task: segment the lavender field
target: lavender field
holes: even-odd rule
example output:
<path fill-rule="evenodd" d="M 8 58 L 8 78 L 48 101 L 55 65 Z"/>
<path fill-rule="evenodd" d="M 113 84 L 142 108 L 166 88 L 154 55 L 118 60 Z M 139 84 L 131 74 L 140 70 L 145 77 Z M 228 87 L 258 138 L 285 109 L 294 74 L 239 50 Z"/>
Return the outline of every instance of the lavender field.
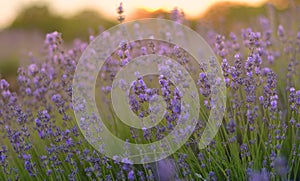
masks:
<path fill-rule="evenodd" d="M 116 38 L 103 31 L 102 36 L 119 44 L 106 59 L 95 80 L 95 98 L 98 111 L 102 116 L 103 125 L 114 135 L 124 141 L 124 148 L 130 143 L 145 144 L 162 140 L 174 131 L 184 111 L 182 92 L 164 75 L 139 76 L 137 72 L 129 90 L 129 109 L 140 118 L 145 118 L 154 111 L 149 102 L 160 95 L 165 103 L 166 111 L 160 123 L 150 128 L 139 129 L 124 124 L 116 114 L 112 105 L 113 82 L 119 71 L 138 56 L 159 55 L 173 59 L 191 75 L 200 96 L 193 99 L 201 104 L 195 128 L 188 139 L 175 153 L 157 161 L 135 165 L 129 156 L 119 160 L 117 155 L 111 159 L 105 152 L 90 143 L 97 140 L 87 140 L 90 131 L 101 132 L 97 118 L 93 113 L 79 119 L 74 114 L 88 105 L 78 103 L 74 92 L 75 72 L 82 68 L 76 65 L 82 65 L 90 68 L 92 65 L 79 62 L 85 51 L 97 38 L 97 34 L 86 34 L 88 41 L 81 40 L 65 43 L 62 34 L 56 31 L 45 35 L 44 44 L 32 46 L 34 50 L 38 48 L 42 49 L 42 55 L 36 56 L 32 54 L 28 63 L 20 63 L 15 78 L 0 79 L 0 180 L 113 180 L 154 180 L 166 181 L 177 180 L 248 180 L 257 181 L 280 180 L 300 181 L 300 74 L 299 70 L 300 54 L 300 8 L 295 6 L 283 13 L 270 16 L 262 15 L 248 23 L 246 27 L 240 28 L 238 23 L 229 33 L 200 24 L 192 25 L 177 8 L 170 12 L 170 18 L 174 23 L 189 26 L 199 33 L 213 50 L 218 65 L 208 65 L 219 67 L 221 74 L 220 84 L 224 84 L 226 90 L 225 111 L 217 133 L 208 146 L 200 149 L 199 144 L 211 113 L 216 109 L 216 103 L 213 97 L 215 89 L 210 81 L 204 65 L 199 65 L 193 56 L 184 48 L 171 43 L 172 35 L 167 32 L 161 33 L 170 37 L 170 42 L 156 40 L 154 36 L 147 39 L 131 42 L 121 36 Z M 125 22 L 122 5 L 117 9 L 119 25 Z M 89 89 L 84 82 L 77 89 Z M 192 113 L 186 112 L 185 117 L 195 117 Z M 85 75 L 87 82 L 91 73 L 87 71 Z M 102 42 L 101 46 L 109 46 L 109 42 Z M 28 42 L 26 50 L 32 45 Z M 145 30 L 133 32 L 139 34 Z"/>

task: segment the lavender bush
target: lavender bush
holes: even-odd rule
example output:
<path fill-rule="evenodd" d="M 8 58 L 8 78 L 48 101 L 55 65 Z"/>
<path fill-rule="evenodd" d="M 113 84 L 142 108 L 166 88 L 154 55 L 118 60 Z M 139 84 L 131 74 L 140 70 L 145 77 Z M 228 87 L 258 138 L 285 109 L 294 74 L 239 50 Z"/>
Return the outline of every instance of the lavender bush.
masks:
<path fill-rule="evenodd" d="M 241 32 L 233 32 L 228 35 L 222 35 L 210 32 L 208 41 L 218 56 L 227 88 L 227 108 L 220 130 L 208 147 L 199 151 L 197 144 L 212 108 L 211 96 L 211 87 L 203 70 L 184 49 L 167 43 L 151 40 L 129 43 L 120 41 L 120 47 L 110 57 L 100 71 L 97 81 L 97 102 L 99 111 L 106 116 L 105 124 L 117 136 L 128 142 L 145 143 L 162 139 L 173 130 L 180 111 L 179 107 L 181 95 L 171 82 L 162 76 L 139 77 L 131 88 L 130 107 L 140 118 L 149 115 L 148 101 L 157 94 L 162 95 L 167 104 L 167 113 L 161 123 L 153 128 L 140 130 L 124 125 L 114 116 L 110 103 L 111 85 L 116 73 L 132 59 L 141 55 L 156 54 L 171 57 L 186 67 L 193 77 L 201 94 L 200 102 L 203 106 L 196 129 L 186 144 L 169 158 L 151 164 L 137 165 L 110 159 L 94 148 L 85 140 L 75 120 L 72 101 L 72 82 L 78 59 L 87 46 L 87 42 L 76 41 L 72 49 L 64 49 L 60 32 L 47 33 L 44 44 L 47 53 L 43 59 L 33 59 L 31 66 L 18 68 L 18 88 L 17 92 L 11 92 L 9 82 L 3 79 L 0 82 L 0 112 L 1 146 L 0 150 L 1 180 L 300 180 L 300 151 L 299 138 L 300 120 L 298 113 L 300 105 L 299 74 L 297 70 L 300 50 L 300 32 L 280 25 L 273 30 L 267 18 L 261 18 L 255 27 L 241 30 Z M 183 16 L 178 12 L 173 12 L 172 19 L 182 24 Z M 120 22 L 124 21 L 123 8 L 119 7 Z"/>

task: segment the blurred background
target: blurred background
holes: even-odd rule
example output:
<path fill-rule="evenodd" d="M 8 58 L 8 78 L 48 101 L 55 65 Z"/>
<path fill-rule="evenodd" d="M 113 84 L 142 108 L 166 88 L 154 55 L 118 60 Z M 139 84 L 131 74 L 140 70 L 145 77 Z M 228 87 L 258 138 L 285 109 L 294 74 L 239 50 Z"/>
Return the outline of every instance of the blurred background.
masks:
<path fill-rule="evenodd" d="M 118 16 L 117 11 L 120 1 L 112 0 L 6 0 L 0 0 L 0 78 L 6 78 L 11 82 L 15 82 L 15 76 L 19 65 L 28 63 L 32 57 L 42 56 L 44 38 L 46 33 L 56 31 L 61 32 L 64 42 L 64 46 L 68 47 L 77 40 L 88 41 L 90 35 L 96 35 L 118 23 Z M 222 34 L 228 34 L 232 31 L 243 28 L 247 28 L 250 24 L 256 22 L 258 17 L 263 16 L 269 18 L 275 27 L 280 22 L 284 22 L 288 23 L 291 9 L 299 8 L 300 0 L 226 0 L 150 0 L 123 0 L 125 22 L 128 21 L 141 18 L 158 17 L 172 19 L 172 10 L 174 13 L 174 8 L 184 16 L 185 22 L 192 28 L 200 33 L 206 32 L 210 29 Z M 300 15 L 294 14 L 294 18 L 300 17 Z M 283 15 L 289 13 L 288 17 Z M 295 10 L 295 13 L 300 12 Z"/>

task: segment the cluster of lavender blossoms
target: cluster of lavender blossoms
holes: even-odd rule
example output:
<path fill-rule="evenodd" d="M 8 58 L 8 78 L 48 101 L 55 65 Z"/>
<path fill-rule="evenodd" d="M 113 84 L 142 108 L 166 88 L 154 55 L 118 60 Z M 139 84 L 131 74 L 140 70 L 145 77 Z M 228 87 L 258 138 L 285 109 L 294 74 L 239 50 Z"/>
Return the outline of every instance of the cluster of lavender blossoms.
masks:
<path fill-rule="evenodd" d="M 143 165 L 135 165 L 126 160 L 110 159 L 89 144 L 82 135 L 75 119 L 72 101 L 72 82 L 77 63 L 88 42 L 76 41 L 71 49 L 64 49 L 61 34 L 57 32 L 47 34 L 44 42 L 47 53 L 43 58 L 34 58 L 29 66 L 19 68 L 17 78 L 18 88 L 14 93 L 10 88 L 10 83 L 4 79 L 0 80 L 0 170 L 0 180 L 120 180 L 255 180 L 300 180 L 300 118 L 298 114 L 300 103 L 300 89 L 298 68 L 300 49 L 300 31 L 286 30 L 281 24 L 274 30 L 267 18 L 259 18 L 260 26 L 241 30 L 224 36 L 210 31 L 208 41 L 219 58 L 227 90 L 227 102 L 226 111 L 220 130 L 209 146 L 202 150 L 198 149 L 198 142 L 203 132 L 210 113 L 214 107 L 214 102 L 211 98 L 212 87 L 205 72 L 205 65 L 197 65 L 190 54 L 180 47 L 168 43 L 150 39 L 136 42 L 125 42 L 120 39 L 120 47 L 109 57 L 100 71 L 97 80 L 96 98 L 99 110 L 106 118 L 104 122 L 111 132 L 126 142 L 145 143 L 161 140 L 173 130 L 182 111 L 180 106 L 182 95 L 170 80 L 163 76 L 150 76 L 142 77 L 136 72 L 137 79 L 132 83 L 129 99 L 130 109 L 141 118 L 147 116 L 156 109 L 147 103 L 160 94 L 166 103 L 166 113 L 161 123 L 149 129 L 137 129 L 124 124 L 114 115 L 110 97 L 113 81 L 118 71 L 137 56 L 155 54 L 170 57 L 186 68 L 193 77 L 199 91 L 201 108 L 198 123 L 192 135 L 182 148 L 166 159 Z M 173 20 L 179 23 L 185 23 L 184 14 L 175 9 L 172 13 Z M 124 21 L 123 6 L 118 8 L 120 22 Z M 90 116 L 88 119 L 97 119 Z"/>

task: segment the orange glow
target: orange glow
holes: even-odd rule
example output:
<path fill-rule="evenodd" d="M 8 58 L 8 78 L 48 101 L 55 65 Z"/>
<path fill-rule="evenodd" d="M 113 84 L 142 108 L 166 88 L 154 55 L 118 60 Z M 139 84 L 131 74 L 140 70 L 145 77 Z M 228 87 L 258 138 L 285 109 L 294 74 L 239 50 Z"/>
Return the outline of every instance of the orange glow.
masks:
<path fill-rule="evenodd" d="M 11 1 L 7 0 L 8 1 L 0 1 L 0 29 L 10 24 L 10 23 L 21 9 L 25 6 L 32 4 L 45 4 L 49 5 L 51 11 L 60 15 L 65 16 L 70 16 L 75 14 L 79 11 L 86 9 L 90 9 L 95 10 L 99 12 L 103 15 L 108 18 L 116 18 L 116 9 L 121 1 L 123 2 L 125 11 L 125 16 L 129 17 L 133 14 L 135 10 L 139 8 L 143 8 L 150 12 L 153 12 L 157 10 L 162 9 L 166 11 L 171 11 L 174 7 L 178 7 L 179 9 L 183 9 L 187 17 L 196 17 L 201 15 L 211 6 L 215 3 L 220 2 L 224 2 L 225 0 L 84 0 L 86 1 L 78 0 L 15 0 Z M 234 2 L 245 3 L 251 6 L 258 6 L 267 1 L 268 0 L 227 0 L 229 2 Z"/>
<path fill-rule="evenodd" d="M 145 10 L 149 12 L 154 12 L 159 10 L 163 8 L 156 8 L 144 7 L 140 7 L 140 8 Z"/>

